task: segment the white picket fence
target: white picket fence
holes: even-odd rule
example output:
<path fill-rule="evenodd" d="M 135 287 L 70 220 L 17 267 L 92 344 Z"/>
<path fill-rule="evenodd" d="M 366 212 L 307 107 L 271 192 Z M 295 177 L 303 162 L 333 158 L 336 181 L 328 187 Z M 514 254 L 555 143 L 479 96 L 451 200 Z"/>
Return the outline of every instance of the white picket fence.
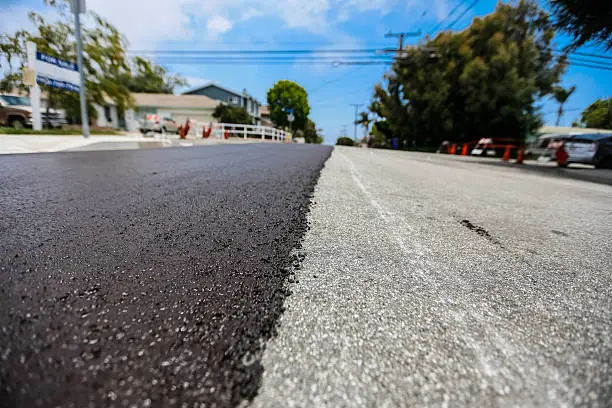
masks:
<path fill-rule="evenodd" d="M 197 132 L 196 136 L 201 137 L 204 129 L 208 130 L 212 124 L 212 130 L 209 137 L 215 137 L 221 139 L 225 137 L 226 131 L 230 137 L 240 137 L 244 139 L 251 138 L 260 138 L 262 141 L 267 140 L 282 142 L 287 141 L 291 141 L 291 133 L 278 129 L 270 127 L 257 125 L 249 125 L 225 123 L 213 123 L 196 126 Z"/>

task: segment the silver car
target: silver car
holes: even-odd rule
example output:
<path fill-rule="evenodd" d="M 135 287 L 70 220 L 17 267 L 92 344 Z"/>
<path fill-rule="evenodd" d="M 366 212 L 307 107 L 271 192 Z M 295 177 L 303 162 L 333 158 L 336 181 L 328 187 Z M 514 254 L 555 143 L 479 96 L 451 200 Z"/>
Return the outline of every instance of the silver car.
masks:
<path fill-rule="evenodd" d="M 152 114 L 148 114 L 141 122 L 140 128 L 140 132 L 145 135 L 153 132 L 154 133 L 166 134 L 167 133 L 178 134 L 179 130 L 179 126 L 177 124 L 172 118 L 166 117 L 161 117 L 158 115 Z"/>

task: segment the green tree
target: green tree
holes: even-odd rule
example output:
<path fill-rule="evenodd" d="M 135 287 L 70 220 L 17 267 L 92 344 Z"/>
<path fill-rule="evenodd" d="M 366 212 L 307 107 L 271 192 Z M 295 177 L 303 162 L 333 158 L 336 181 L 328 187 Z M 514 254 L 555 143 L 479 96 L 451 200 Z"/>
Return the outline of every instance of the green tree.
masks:
<path fill-rule="evenodd" d="M 567 89 L 558 86 L 553 88 L 553 95 L 555 99 L 559 104 L 558 112 L 557 115 L 556 126 L 559 126 L 563 113 L 564 113 L 563 108 L 565 104 L 569 98 L 576 90 L 576 86 L 573 86 Z"/>
<path fill-rule="evenodd" d="M 585 109 L 582 113 L 579 123 L 573 124 L 582 127 L 601 129 L 612 129 L 612 97 L 607 99 L 598 99 Z"/>
<path fill-rule="evenodd" d="M 293 130 L 305 128 L 306 123 L 310 110 L 307 93 L 304 88 L 294 82 L 286 80 L 280 80 L 271 88 L 267 91 L 267 101 L 270 112 L 270 118 L 278 127 L 289 127 Z M 288 120 L 289 110 L 293 110 L 294 120 L 291 124 Z"/>
<path fill-rule="evenodd" d="M 132 61 L 132 69 L 120 76 L 119 81 L 132 92 L 141 93 L 165 93 L 169 94 L 174 92 L 177 87 L 184 87 L 188 85 L 187 81 L 182 76 L 175 74 L 169 74 L 166 68 L 153 63 L 147 59 L 140 57 L 135 57 Z"/>
<path fill-rule="evenodd" d="M 182 86 L 186 83 L 182 77 L 168 75 L 165 69 L 140 58 L 134 60 L 134 72 L 132 72 L 126 52 L 127 40 L 113 25 L 90 10 L 82 30 L 84 49 L 84 69 L 88 111 L 92 120 L 96 113 L 93 104 L 103 104 L 109 98 L 117 104 L 120 114 L 133 103 L 130 92 L 170 92 L 177 86 Z M 26 58 L 26 42 L 31 41 L 35 43 L 39 51 L 65 60 L 77 61 L 73 18 L 67 1 L 46 1 L 58 11 L 60 18 L 52 23 L 47 21 L 39 14 L 30 12 L 29 17 L 36 29 L 31 32 L 20 30 L 13 34 L 0 34 L 0 56 L 6 60 L 8 72 L 0 81 L 0 90 L 7 91 L 14 89 L 26 90 L 21 81 L 21 74 Z M 66 110 L 68 118 L 75 122 L 80 122 L 80 106 L 78 93 L 42 86 L 42 90 L 47 93 L 49 100 L 48 107 L 60 107 Z"/>
<path fill-rule="evenodd" d="M 573 42 L 569 48 L 575 49 L 589 42 L 602 45 L 608 50 L 612 49 L 612 2 L 604 0 L 548 0 L 549 5 L 552 12 L 556 18 L 555 27 L 568 33 L 573 37 Z"/>
<path fill-rule="evenodd" d="M 365 134 L 367 135 L 369 130 L 369 126 L 371 122 L 372 122 L 370 117 L 369 112 L 360 112 L 359 117 L 354 123 L 358 125 L 360 125 L 364 127 Z"/>
<path fill-rule="evenodd" d="M 521 142 L 528 134 L 541 125 L 541 120 L 534 102 L 551 93 L 565 69 L 566 56 L 554 57 L 552 46 L 554 30 L 547 14 L 532 1 L 522 0 L 514 5 L 498 2 L 495 12 L 483 18 L 476 18 L 466 30 L 457 33 L 443 32 L 423 45 L 405 50 L 403 57 L 395 62 L 390 73 L 384 77 L 385 84 L 376 86 L 370 110 L 388 124 L 393 137 L 398 137 L 404 145 L 435 146 L 445 140 L 468 141 L 490 136 L 514 138 Z"/>
<path fill-rule="evenodd" d="M 305 128 L 303 132 L 303 136 L 306 143 L 317 144 L 321 144 L 323 141 L 323 139 L 318 133 L 315 122 L 308 118 L 307 119 Z"/>
<path fill-rule="evenodd" d="M 224 104 L 220 104 L 216 106 L 216 107 L 212 115 L 215 118 L 220 122 L 224 123 L 245 124 L 249 124 L 249 125 L 253 123 L 253 119 L 244 108 L 240 107 L 236 107 Z"/>
<path fill-rule="evenodd" d="M 349 146 L 354 146 L 354 141 L 350 137 L 344 136 L 342 136 L 337 139 L 336 145 Z"/>

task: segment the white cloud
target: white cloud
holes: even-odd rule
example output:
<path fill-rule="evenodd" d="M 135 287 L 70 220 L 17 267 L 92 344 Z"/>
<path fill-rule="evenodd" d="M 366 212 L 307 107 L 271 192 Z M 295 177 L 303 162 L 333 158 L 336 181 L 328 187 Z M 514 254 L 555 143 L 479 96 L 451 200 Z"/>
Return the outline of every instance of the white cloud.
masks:
<path fill-rule="evenodd" d="M 349 20 L 357 13 L 367 13 L 385 14 L 398 5 L 421 14 L 426 7 L 429 15 L 439 20 L 447 16 L 449 9 L 447 0 L 431 0 L 426 6 L 419 0 L 205 0 L 88 0 L 88 9 L 97 13 L 106 18 L 120 30 L 129 40 L 131 49 L 150 49 L 163 42 L 182 41 L 189 41 L 207 36 L 214 37 L 232 30 L 236 25 L 258 17 L 269 17 L 278 18 L 284 27 L 305 29 L 314 33 L 323 33 L 334 32 L 336 24 Z M 0 32 L 13 31 L 28 25 L 27 12 L 30 7 L 19 5 L 0 11 Z"/>
<path fill-rule="evenodd" d="M 195 34 L 189 16 L 184 9 L 191 4 L 197 3 L 197 0 L 88 0 L 87 5 L 88 10 L 94 11 L 107 19 L 119 29 L 129 39 L 131 48 L 150 48 L 155 44 L 163 41 L 184 40 L 191 40 Z"/>
<path fill-rule="evenodd" d="M 216 15 L 208 19 L 207 24 L 207 29 L 208 33 L 214 36 L 221 34 L 228 31 L 232 28 L 232 24 L 229 20 L 224 17 L 219 15 Z"/>

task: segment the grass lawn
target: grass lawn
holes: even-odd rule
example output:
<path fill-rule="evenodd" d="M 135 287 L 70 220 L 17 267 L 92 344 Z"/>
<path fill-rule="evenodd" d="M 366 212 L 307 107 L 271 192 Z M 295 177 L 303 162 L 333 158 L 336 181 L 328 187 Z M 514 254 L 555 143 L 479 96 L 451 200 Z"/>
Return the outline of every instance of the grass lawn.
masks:
<path fill-rule="evenodd" d="M 6 128 L 0 127 L 0 135 L 4 134 L 23 135 L 82 135 L 81 130 L 55 129 L 44 129 L 40 131 L 35 131 L 29 128 L 18 129 L 10 128 Z M 120 135 L 121 133 L 116 131 L 108 130 L 92 130 L 89 132 L 93 135 Z"/>

